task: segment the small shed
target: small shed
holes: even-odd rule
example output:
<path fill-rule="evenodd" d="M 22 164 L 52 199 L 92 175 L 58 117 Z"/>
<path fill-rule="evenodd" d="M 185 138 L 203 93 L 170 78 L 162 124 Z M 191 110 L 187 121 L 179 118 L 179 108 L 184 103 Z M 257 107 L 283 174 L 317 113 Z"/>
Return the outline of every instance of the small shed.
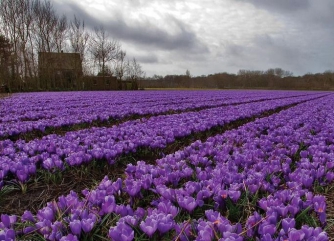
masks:
<path fill-rule="evenodd" d="M 81 58 L 79 53 L 66 53 L 62 52 L 58 53 L 54 52 L 38 52 L 38 60 L 40 83 L 40 88 L 48 90 L 57 89 L 61 90 L 66 89 L 76 89 L 78 84 L 78 80 L 83 76 L 82 67 L 82 63 Z"/>

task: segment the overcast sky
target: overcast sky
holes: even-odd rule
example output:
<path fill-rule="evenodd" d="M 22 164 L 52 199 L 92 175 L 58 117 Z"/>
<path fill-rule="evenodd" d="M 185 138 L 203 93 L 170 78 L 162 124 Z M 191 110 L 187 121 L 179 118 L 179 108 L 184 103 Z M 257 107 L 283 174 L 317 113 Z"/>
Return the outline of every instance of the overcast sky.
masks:
<path fill-rule="evenodd" d="M 148 75 L 184 74 L 188 68 L 192 76 L 204 75 L 222 72 L 237 73 L 239 69 L 258 70 L 264 70 L 277 67 L 291 71 L 296 75 L 302 75 L 308 72 L 316 73 L 334 69 L 334 0 L 328 0 L 52 0 L 54 6 L 60 14 L 65 13 L 70 19 L 74 14 L 79 18 L 83 19 L 89 29 L 102 24 L 111 37 L 119 40 L 128 57 L 135 57 Z"/>

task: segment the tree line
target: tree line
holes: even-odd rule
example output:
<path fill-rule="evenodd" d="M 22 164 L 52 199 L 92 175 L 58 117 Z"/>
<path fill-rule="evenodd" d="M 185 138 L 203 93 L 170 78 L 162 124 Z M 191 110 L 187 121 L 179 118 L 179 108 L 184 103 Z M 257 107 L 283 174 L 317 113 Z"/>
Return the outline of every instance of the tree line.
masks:
<path fill-rule="evenodd" d="M 140 65 L 135 58 L 130 60 L 126 58 L 126 51 L 122 49 L 121 43 L 117 40 L 110 37 L 102 25 L 96 27 L 92 30 L 86 28 L 84 21 L 74 16 L 70 19 L 65 15 L 58 15 L 50 0 L 0 0 L 0 85 L 5 85 L 12 89 L 16 88 L 21 89 L 25 86 L 30 86 L 31 83 L 37 84 L 36 88 L 40 89 L 38 66 L 38 53 L 43 52 L 49 53 L 54 52 L 58 53 L 65 52 L 79 53 L 84 75 L 101 75 L 99 76 L 111 75 L 116 76 L 119 80 L 128 79 L 133 81 L 145 75 Z"/>
<path fill-rule="evenodd" d="M 147 78 L 141 82 L 143 88 L 202 88 L 225 89 L 282 89 L 311 90 L 334 90 L 334 72 L 329 70 L 322 73 L 315 73 L 317 74 L 308 73 L 302 76 L 294 76 L 292 72 L 284 70 L 280 68 L 272 68 L 265 71 L 255 70 L 239 70 L 237 74 L 225 73 L 227 72 L 191 77 L 188 70 L 185 75 L 168 75 L 164 76 L 155 75 L 151 78 Z"/>

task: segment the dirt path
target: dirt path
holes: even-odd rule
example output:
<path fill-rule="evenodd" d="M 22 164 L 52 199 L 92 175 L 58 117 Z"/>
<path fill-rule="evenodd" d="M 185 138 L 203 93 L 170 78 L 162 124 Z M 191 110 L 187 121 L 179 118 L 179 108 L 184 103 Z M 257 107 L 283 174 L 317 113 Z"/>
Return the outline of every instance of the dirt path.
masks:
<path fill-rule="evenodd" d="M 331 184 L 329 187 L 329 192 L 323 196 L 326 196 L 327 202 L 326 201 L 327 208 L 326 206 L 327 224 L 326 231 L 329 237 L 329 239 L 330 241 L 334 241 L 334 201 L 333 203 L 334 197 L 334 184 Z"/>

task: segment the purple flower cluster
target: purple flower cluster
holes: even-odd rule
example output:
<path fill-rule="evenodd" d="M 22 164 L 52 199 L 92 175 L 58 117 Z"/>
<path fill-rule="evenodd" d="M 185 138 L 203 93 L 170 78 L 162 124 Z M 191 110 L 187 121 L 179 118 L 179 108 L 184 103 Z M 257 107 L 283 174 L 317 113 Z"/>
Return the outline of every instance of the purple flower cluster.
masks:
<path fill-rule="evenodd" d="M 106 216 L 110 215 L 118 221 L 109 229 L 108 235 L 111 240 L 134 240 L 137 234 L 149 238 L 169 237 L 180 240 L 244 240 L 248 237 L 260 240 L 329 240 L 322 228 L 326 223 L 326 200 L 323 196 L 314 194 L 314 185 L 329 185 L 334 180 L 334 166 L 333 162 L 334 152 L 334 100 L 332 95 L 323 98 L 303 103 L 265 118 L 258 119 L 221 135 L 210 137 L 206 142 L 197 141 L 185 148 L 156 161 L 154 166 L 141 161 L 134 165 L 129 164 L 125 170 L 126 178 L 112 181 L 105 177 L 96 189 L 82 191 L 83 199 L 73 192 L 65 196 L 59 197 L 57 201 L 51 202 L 35 215 L 27 211 L 20 217 L 1 214 L 0 231 L 0 238 L 11 239 L 15 236 L 22 236 L 37 232 L 48 240 L 79 240 L 83 236 L 93 232 L 103 221 Z M 238 222 L 232 222 L 224 214 L 228 213 L 229 204 L 236 206 L 241 202 L 244 194 L 254 197 L 259 196 L 256 207 L 244 225 Z M 313 227 L 301 221 L 303 215 L 311 216 L 318 227 Z M 142 207 L 136 204 L 148 195 L 154 196 L 150 204 Z M 266 110 L 265 103 L 243 105 L 261 111 Z M 13 229 L 16 222 L 25 227 L 21 230 Z M 206 115 L 211 118 L 207 111 L 203 111 L 203 122 Z M 230 113 L 225 108 L 221 118 Z M 281 99 L 281 107 L 288 103 Z M 280 105 L 272 101 L 269 106 Z M 204 214 L 199 218 L 195 215 L 199 213 Z M 129 197 L 125 202 L 123 196 Z"/>
<path fill-rule="evenodd" d="M 115 163 L 116 158 L 123 154 L 134 152 L 139 148 L 150 148 L 152 149 L 163 148 L 168 144 L 174 142 L 176 138 L 185 137 L 197 132 L 208 130 L 213 127 L 222 126 L 231 122 L 245 118 L 255 116 L 263 112 L 314 98 L 313 96 L 300 96 L 302 97 L 289 98 L 258 102 L 249 103 L 235 106 L 228 106 L 206 109 L 196 112 L 189 112 L 180 114 L 155 116 L 126 122 L 110 128 L 94 128 L 77 131 L 67 132 L 65 136 L 53 135 L 46 136 L 41 139 L 36 139 L 27 143 L 23 140 L 19 140 L 15 142 L 8 140 L 0 141 L 0 147 L 2 151 L 0 158 L 0 182 L 5 179 L 12 172 L 21 183 L 28 180 L 30 176 L 36 173 L 36 166 L 40 165 L 45 170 L 64 169 L 64 162 L 70 166 L 80 165 L 95 160 L 106 160 L 111 164 Z"/>
<path fill-rule="evenodd" d="M 269 92 L 259 91 L 231 91 L 227 92 L 215 91 L 203 91 L 189 92 L 185 91 L 165 92 L 144 91 L 146 92 L 75 92 L 35 93 L 15 94 L 11 97 L 0 101 L 1 108 L 0 119 L 0 137 L 6 137 L 37 130 L 44 132 L 47 127 L 58 127 L 67 126 L 84 123 L 90 123 L 97 120 L 104 121 L 111 119 L 120 119 L 131 115 L 158 114 L 173 110 L 178 111 L 189 109 L 218 106 L 225 104 L 231 104 L 276 98 L 281 98 L 299 96 L 305 95 L 310 93 L 293 91 L 281 92 L 273 91 Z"/>

